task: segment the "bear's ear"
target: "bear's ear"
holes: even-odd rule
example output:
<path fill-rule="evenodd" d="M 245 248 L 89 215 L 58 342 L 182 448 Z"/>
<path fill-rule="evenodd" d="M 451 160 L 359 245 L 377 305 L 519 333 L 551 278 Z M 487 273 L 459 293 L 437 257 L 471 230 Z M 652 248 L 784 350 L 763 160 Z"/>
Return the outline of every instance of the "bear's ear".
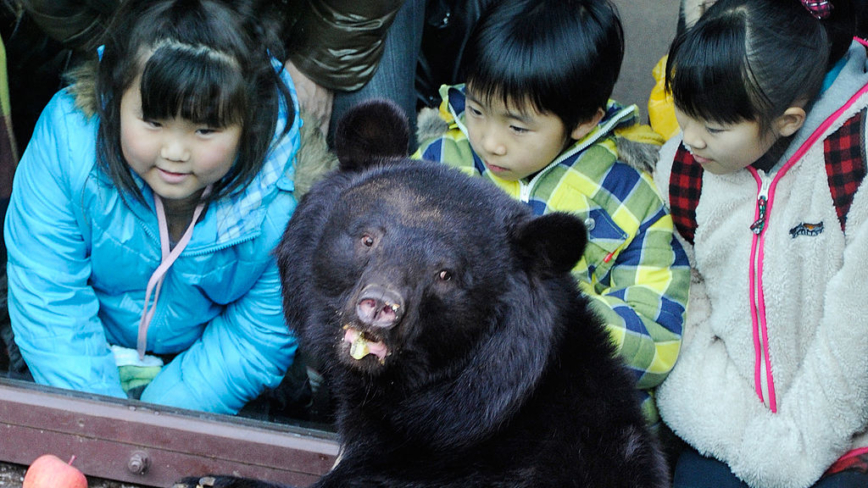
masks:
<path fill-rule="evenodd" d="M 587 230 L 581 220 L 574 215 L 562 212 L 555 212 L 520 222 L 515 230 L 515 245 L 521 259 L 533 269 L 545 272 L 559 272 L 570 271 L 581 258 L 587 242 Z"/>
<path fill-rule="evenodd" d="M 401 108 L 395 103 L 386 99 L 371 99 L 357 104 L 341 117 L 337 124 L 335 134 L 335 151 L 342 170 L 356 171 L 392 159 L 407 157 L 409 142 L 409 121 Z"/>

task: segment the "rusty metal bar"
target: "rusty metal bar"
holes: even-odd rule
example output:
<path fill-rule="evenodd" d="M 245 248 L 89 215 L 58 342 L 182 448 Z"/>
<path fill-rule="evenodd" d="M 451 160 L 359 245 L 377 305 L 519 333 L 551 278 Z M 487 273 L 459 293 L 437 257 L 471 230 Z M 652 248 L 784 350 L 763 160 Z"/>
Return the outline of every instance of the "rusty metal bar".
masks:
<path fill-rule="evenodd" d="M 146 403 L 120 400 L 72 392 L 63 392 L 36 385 L 0 379 L 0 461 L 28 465 L 41 454 L 52 453 L 64 460 L 76 455 L 75 466 L 87 475 L 148 486 L 165 487 L 181 477 L 215 473 L 231 474 L 298 486 L 308 485 L 330 469 L 337 455 L 338 445 L 335 434 L 300 427 L 166 408 Z M 142 465 L 148 466 L 140 473 Z"/>

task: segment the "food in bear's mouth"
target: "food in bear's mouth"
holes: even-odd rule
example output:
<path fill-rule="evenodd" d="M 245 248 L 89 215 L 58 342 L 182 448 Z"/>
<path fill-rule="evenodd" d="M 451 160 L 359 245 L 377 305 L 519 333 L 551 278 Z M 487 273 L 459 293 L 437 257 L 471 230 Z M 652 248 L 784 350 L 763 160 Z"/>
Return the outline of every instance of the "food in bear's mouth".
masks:
<path fill-rule="evenodd" d="M 368 342 L 360 335 L 352 342 L 350 352 L 351 357 L 357 360 L 361 359 L 365 356 L 370 353 L 370 349 L 368 347 Z"/>
<path fill-rule="evenodd" d="M 342 329 L 346 330 L 343 341 L 350 344 L 350 356 L 356 360 L 360 360 L 370 354 L 375 355 L 379 360 L 381 364 L 385 362 L 385 358 L 388 354 L 388 349 L 384 343 L 368 334 L 349 325 L 345 325 Z"/>

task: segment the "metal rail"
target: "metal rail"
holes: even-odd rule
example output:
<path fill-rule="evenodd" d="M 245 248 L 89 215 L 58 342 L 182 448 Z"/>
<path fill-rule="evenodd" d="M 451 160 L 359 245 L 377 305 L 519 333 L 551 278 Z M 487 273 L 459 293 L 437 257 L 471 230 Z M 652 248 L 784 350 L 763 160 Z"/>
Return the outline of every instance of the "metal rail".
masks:
<path fill-rule="evenodd" d="M 305 428 L 161 407 L 151 404 L 57 390 L 30 384 L 0 379 L 0 460 L 28 466 L 39 454 L 52 453 L 65 460 L 75 455 L 75 466 L 87 475 L 148 486 L 167 487 L 179 478 L 214 473 L 230 474 L 305 487 L 330 469 L 337 455 L 338 444 L 334 434 Z"/>

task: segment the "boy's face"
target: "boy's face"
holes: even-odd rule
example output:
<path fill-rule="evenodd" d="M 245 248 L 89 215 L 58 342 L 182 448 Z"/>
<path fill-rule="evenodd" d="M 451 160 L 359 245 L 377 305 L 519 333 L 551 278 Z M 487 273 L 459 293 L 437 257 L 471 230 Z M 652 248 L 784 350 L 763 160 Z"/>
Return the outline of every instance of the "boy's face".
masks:
<path fill-rule="evenodd" d="M 469 84 L 466 91 L 465 121 L 471 146 L 490 171 L 502 179 L 510 181 L 520 180 L 541 170 L 554 160 L 565 148 L 568 138 L 578 139 L 575 135 L 576 131 L 570 134 L 560 118 L 552 114 L 537 112 L 531 103 L 516 104 L 511 101 L 507 106 L 499 96 L 483 101 L 475 97 Z"/>

